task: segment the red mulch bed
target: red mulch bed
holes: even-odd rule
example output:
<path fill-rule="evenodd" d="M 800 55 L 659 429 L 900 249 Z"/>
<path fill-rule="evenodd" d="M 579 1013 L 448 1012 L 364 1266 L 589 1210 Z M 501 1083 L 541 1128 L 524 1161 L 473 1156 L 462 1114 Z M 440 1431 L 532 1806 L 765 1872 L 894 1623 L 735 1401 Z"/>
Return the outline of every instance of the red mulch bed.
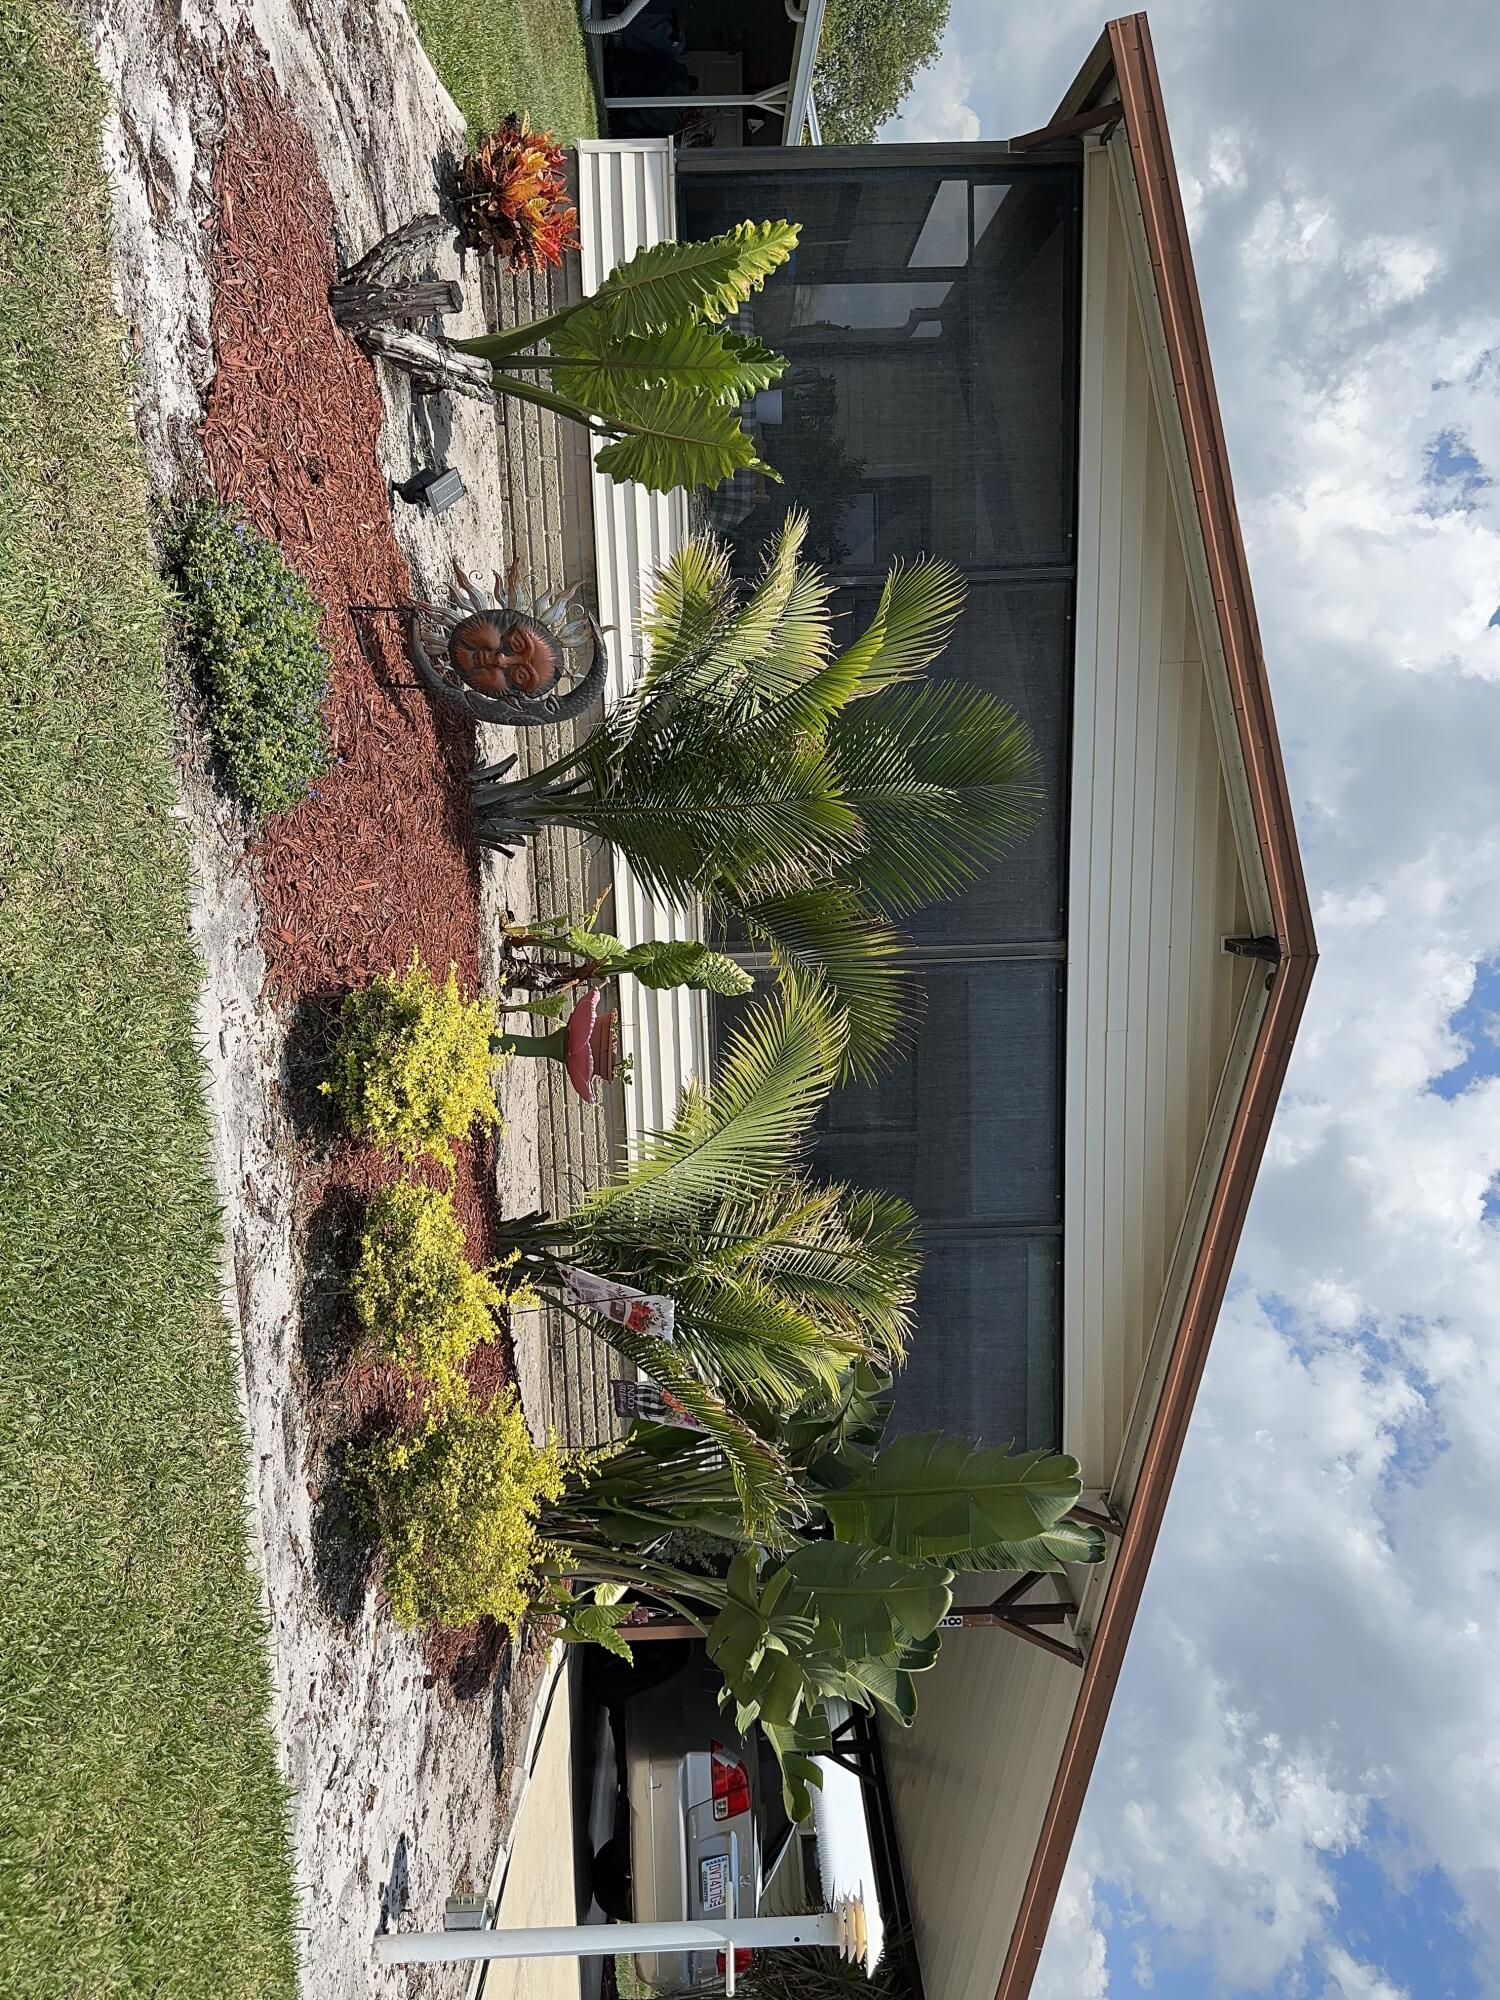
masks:
<path fill-rule="evenodd" d="M 217 367 L 200 439 L 218 496 L 278 543 L 320 601 L 332 670 L 327 715 L 336 764 L 305 803 L 267 825 L 254 848 L 270 999 L 290 1020 L 297 1104 L 313 1131 L 299 1158 L 299 1203 L 313 1268 L 335 1272 L 364 1200 L 396 1171 L 372 1151 L 319 1127 L 315 1088 L 342 997 L 374 973 L 408 966 L 415 951 L 439 974 L 454 962 L 463 988 L 477 989 L 480 920 L 477 859 L 467 787 L 475 743 L 471 724 L 435 709 L 413 680 L 396 617 L 352 617 L 351 608 L 409 603 L 412 583 L 391 528 L 389 493 L 376 456 L 383 406 L 371 364 L 332 321 L 326 295 L 334 274 L 331 203 L 312 145 L 263 64 L 236 70 L 215 177 L 217 211 L 212 328 Z M 346 1431 L 378 1417 L 409 1421 L 413 1410 L 390 1371 L 358 1359 L 327 1385 L 314 1416 L 326 1430 Z M 494 1257 L 498 1230 L 490 1144 L 459 1148 L 454 1195 L 476 1262 Z M 514 1375 L 501 1343 L 476 1358 L 474 1387 L 492 1389 Z"/>

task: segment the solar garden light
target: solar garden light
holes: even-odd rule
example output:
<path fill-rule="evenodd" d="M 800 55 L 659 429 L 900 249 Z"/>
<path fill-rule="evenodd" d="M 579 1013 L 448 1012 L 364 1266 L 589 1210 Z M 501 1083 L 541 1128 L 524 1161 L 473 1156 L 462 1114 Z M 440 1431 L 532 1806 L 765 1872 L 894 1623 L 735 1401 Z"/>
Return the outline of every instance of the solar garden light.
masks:
<path fill-rule="evenodd" d="M 456 503 L 465 493 L 466 489 L 461 475 L 449 465 L 421 470 L 403 482 L 396 484 L 394 489 L 401 498 L 411 504 L 420 506 L 433 515 L 440 515 Z"/>
<path fill-rule="evenodd" d="M 735 1952 L 814 1947 L 833 1948 L 871 1974 L 879 1955 L 872 1942 L 863 1899 L 857 1896 L 844 1899 L 833 1911 L 815 1915 L 651 1923 L 637 1922 L 517 1929 L 454 1928 L 432 1933 L 390 1933 L 375 1939 L 376 1960 L 384 1965 L 565 1957 L 609 1957 L 619 1954 L 656 1954 L 715 1950 L 724 1965 L 726 1996 L 735 1993 Z"/>

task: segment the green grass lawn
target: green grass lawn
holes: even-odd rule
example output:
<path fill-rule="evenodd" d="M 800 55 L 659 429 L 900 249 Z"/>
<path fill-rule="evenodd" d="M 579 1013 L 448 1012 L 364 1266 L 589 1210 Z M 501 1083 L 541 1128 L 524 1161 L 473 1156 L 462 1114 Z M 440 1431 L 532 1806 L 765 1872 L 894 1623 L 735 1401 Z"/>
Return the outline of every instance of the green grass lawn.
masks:
<path fill-rule="evenodd" d="M 218 1220 L 205 1149 L 182 837 L 172 819 L 162 615 L 106 277 L 107 218 L 98 151 L 102 95 L 73 29 L 55 0 L 0 0 L 0 1983 L 13 1995 L 289 2000 L 295 1991 L 294 1900 L 272 1739 L 257 1588 L 247 1561 L 243 1455 L 231 1348 L 216 1296 Z"/>
<path fill-rule="evenodd" d="M 563 145 L 598 135 L 598 116 L 585 37 L 579 23 L 577 0 L 451 0 L 409 0 L 419 34 L 437 72 L 476 135 L 493 129 L 507 112 L 528 112 L 534 128 L 552 130 Z"/>

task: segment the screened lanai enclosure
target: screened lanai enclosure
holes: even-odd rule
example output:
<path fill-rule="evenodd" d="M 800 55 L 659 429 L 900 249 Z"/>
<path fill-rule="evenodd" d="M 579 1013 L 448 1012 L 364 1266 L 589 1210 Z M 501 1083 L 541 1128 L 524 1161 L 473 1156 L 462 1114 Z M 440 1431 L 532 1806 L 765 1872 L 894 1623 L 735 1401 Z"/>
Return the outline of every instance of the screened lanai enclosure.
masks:
<path fill-rule="evenodd" d="M 771 171 L 743 154 L 678 155 L 679 234 L 704 238 L 745 217 L 788 217 L 802 224 L 798 249 L 737 322 L 789 357 L 787 373 L 746 412 L 761 454 L 783 474 L 784 486 L 747 473 L 707 497 L 700 522 L 727 539 L 747 574 L 790 505 L 808 510 L 811 555 L 829 571 L 851 633 L 871 614 L 891 563 L 925 554 L 946 558 L 966 575 L 968 606 L 936 673 L 986 685 L 1024 716 L 1037 750 L 1042 801 L 1032 833 L 968 893 L 908 920 L 926 1001 L 908 1052 L 874 1082 L 840 1090 L 822 1120 L 817 1170 L 907 1197 L 920 1216 L 926 1255 L 916 1342 L 896 1396 L 896 1424 L 1054 1447 L 1062 1443 L 1063 1020 L 1067 923 L 1067 839 L 1074 634 L 1081 173 L 1076 159 L 1046 164 L 984 146 L 779 154 Z"/>

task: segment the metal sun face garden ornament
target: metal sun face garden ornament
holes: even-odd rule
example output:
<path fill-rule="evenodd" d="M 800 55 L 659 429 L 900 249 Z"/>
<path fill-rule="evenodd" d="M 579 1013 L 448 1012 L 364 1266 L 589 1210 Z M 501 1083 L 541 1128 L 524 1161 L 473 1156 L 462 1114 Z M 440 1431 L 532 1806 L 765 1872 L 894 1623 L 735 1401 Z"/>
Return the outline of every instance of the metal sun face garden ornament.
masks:
<path fill-rule="evenodd" d="M 602 694 L 608 659 L 603 630 L 579 600 L 579 585 L 536 598 L 520 586 L 518 558 L 503 577 L 496 572 L 494 594 L 477 584 L 455 563 L 456 590 L 447 605 L 418 604 L 411 625 L 411 651 L 418 673 L 427 687 L 477 721 L 516 726 L 550 726 L 584 714 Z"/>

